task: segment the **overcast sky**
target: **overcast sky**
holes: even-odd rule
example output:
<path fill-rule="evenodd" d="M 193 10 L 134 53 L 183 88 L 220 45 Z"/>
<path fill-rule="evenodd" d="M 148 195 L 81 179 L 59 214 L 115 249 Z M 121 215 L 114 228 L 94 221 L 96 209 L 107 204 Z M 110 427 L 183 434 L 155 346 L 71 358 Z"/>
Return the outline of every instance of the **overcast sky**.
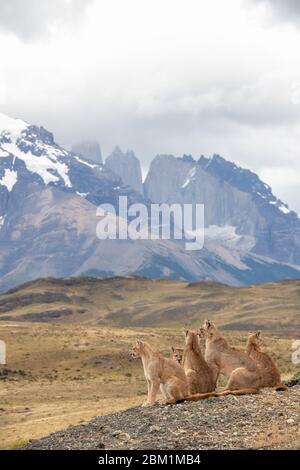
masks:
<path fill-rule="evenodd" d="M 80 139 L 99 139 L 104 156 L 116 145 L 133 149 L 141 160 L 144 171 L 157 153 L 191 154 L 195 157 L 217 153 L 257 172 L 291 208 L 300 211 L 300 1 L 296 0 L 150 0 L 9 0 L 0 2 L 0 103 L 2 112 L 41 125 L 53 131 L 58 142 L 68 147 Z"/>

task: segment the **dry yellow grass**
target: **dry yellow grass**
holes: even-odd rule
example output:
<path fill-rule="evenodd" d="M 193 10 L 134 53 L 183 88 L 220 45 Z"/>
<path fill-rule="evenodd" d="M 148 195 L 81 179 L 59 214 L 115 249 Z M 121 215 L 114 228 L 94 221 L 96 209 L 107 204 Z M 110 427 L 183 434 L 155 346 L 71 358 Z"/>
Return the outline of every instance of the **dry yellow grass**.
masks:
<path fill-rule="evenodd" d="M 75 324 L 64 324 L 0 322 L 0 336 L 7 344 L 7 362 L 8 376 L 6 380 L 0 379 L 0 448 L 5 449 L 18 447 L 29 439 L 41 437 L 57 430 L 88 420 L 94 416 L 128 408 L 144 401 L 146 386 L 140 361 L 131 359 L 129 351 L 136 337 L 144 337 L 158 350 L 168 354 L 172 345 L 180 345 L 184 342 L 181 328 L 109 328 L 105 326 L 87 326 Z M 286 379 L 298 370 L 291 362 L 291 351 L 292 335 L 267 333 L 265 338 L 266 348 L 277 362 Z M 225 332 L 233 346 L 244 348 L 247 335 L 245 332 Z"/>

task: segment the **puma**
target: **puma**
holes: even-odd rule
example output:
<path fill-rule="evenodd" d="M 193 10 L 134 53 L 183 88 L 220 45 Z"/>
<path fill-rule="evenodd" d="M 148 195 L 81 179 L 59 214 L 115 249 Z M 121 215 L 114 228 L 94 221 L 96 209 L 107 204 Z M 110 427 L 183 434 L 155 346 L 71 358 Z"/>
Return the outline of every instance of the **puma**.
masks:
<path fill-rule="evenodd" d="M 199 393 L 210 392 L 214 391 L 216 384 L 213 379 L 213 374 L 205 360 L 202 353 L 199 342 L 199 338 L 196 332 L 189 330 L 185 330 L 185 347 L 183 351 L 182 365 L 184 369 L 187 379 L 190 396 L 191 395 Z"/>
<path fill-rule="evenodd" d="M 272 359 L 269 355 L 261 351 L 261 347 L 262 341 L 261 336 L 261 332 L 257 332 L 249 335 L 247 343 L 246 353 L 256 364 L 260 372 L 261 378 L 261 387 L 275 387 L 277 391 L 284 391 L 288 390 L 288 387 L 281 383 L 280 371 Z"/>
<path fill-rule="evenodd" d="M 152 406 L 156 403 L 156 399 L 159 389 L 160 389 L 165 398 L 165 402 L 168 404 L 172 404 L 179 403 L 183 401 L 196 401 L 214 396 L 214 393 L 206 393 L 189 395 L 188 384 L 186 376 L 183 367 L 174 360 L 169 358 L 165 358 L 162 354 L 154 351 L 149 344 L 138 339 L 136 343 L 133 347 L 131 353 L 134 358 L 140 357 L 143 364 L 144 372 L 148 387 L 148 395 L 147 400 L 143 406 Z"/>
<path fill-rule="evenodd" d="M 132 356 L 141 358 L 143 363 L 144 373 L 148 386 L 148 395 L 147 400 L 144 406 L 150 406 L 155 404 L 157 394 L 160 389 L 165 398 L 166 403 L 174 403 L 181 400 L 188 395 L 188 387 L 184 369 L 175 360 L 166 358 L 161 354 L 153 350 L 148 343 L 138 340 L 132 350 Z"/>
<path fill-rule="evenodd" d="M 227 377 L 228 381 L 224 391 L 220 392 L 216 392 L 216 396 L 221 396 L 229 394 L 233 394 L 240 395 L 248 393 L 258 393 L 260 386 L 260 374 L 254 361 L 244 352 L 230 346 L 211 320 L 206 320 L 203 326 L 198 332 L 199 336 L 205 337 L 206 346 L 205 355 L 205 360 L 212 371 L 214 383 L 216 384 L 220 373 Z"/>

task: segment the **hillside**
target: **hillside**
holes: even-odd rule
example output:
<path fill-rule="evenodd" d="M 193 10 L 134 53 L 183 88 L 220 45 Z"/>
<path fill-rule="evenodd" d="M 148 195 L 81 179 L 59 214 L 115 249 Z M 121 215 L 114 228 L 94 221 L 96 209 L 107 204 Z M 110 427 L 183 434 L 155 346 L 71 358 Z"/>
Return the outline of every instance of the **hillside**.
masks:
<path fill-rule="evenodd" d="M 171 355 L 171 346 L 182 347 L 184 342 L 182 324 L 174 328 L 116 328 L 100 325 L 89 326 L 85 324 L 11 322 L 1 321 L 0 326 L 0 338 L 7 343 L 7 366 L 0 366 L 0 449 L 15 448 L 25 444 L 31 439 L 37 439 L 56 431 L 88 421 L 97 416 L 113 413 L 137 406 L 145 401 L 147 389 L 141 361 L 132 359 L 129 351 L 137 338 L 144 338 L 158 351 L 162 352 L 166 357 Z M 291 344 L 298 337 L 298 333 L 279 330 L 275 333 L 263 332 L 264 350 L 269 353 L 279 366 L 283 379 L 288 379 L 299 371 L 299 367 L 291 362 Z M 244 331 L 225 331 L 225 336 L 232 345 L 241 349 L 245 348 L 248 333 Z M 113 424 L 112 431 L 120 429 Z M 138 411 L 132 415 L 137 417 L 141 410 Z M 94 444 L 91 434 L 91 446 Z M 224 380 L 219 384 L 224 386 Z M 130 417 L 130 410 L 126 416 Z"/>
<path fill-rule="evenodd" d="M 59 432 L 28 444 L 24 449 L 58 450 L 63 449 L 170 449 L 300 449 L 300 433 L 298 428 L 300 423 L 300 386 L 292 388 L 287 394 L 279 394 L 270 390 L 265 390 L 258 396 L 212 398 L 208 400 L 196 403 L 185 403 L 173 406 L 157 406 L 147 409 L 138 407 L 110 415 L 99 417 L 88 423 Z"/>
<path fill-rule="evenodd" d="M 172 280 L 151 280 L 135 277 L 120 278 L 79 277 L 62 279 L 43 279 L 25 284 L 0 295 L 0 321 L 57 322 L 66 324 L 75 323 L 82 325 L 103 325 L 123 327 L 140 327 L 144 326 L 155 327 L 174 327 L 186 325 L 198 326 L 205 318 L 214 319 L 223 329 L 238 330 L 248 330 L 259 329 L 277 331 L 286 330 L 294 331 L 300 329 L 299 303 L 300 299 L 300 281 L 285 281 L 267 284 L 242 287 L 233 287 L 211 282 L 190 283 Z"/>
<path fill-rule="evenodd" d="M 205 317 L 213 318 L 233 346 L 244 349 L 249 330 L 263 329 L 264 350 L 270 354 L 279 366 L 283 379 L 288 379 L 300 370 L 291 360 L 292 342 L 299 337 L 299 294 L 300 280 L 237 288 L 211 282 L 192 283 L 164 280 L 151 281 L 144 278 L 106 278 L 81 277 L 64 279 L 43 279 L 25 284 L 0 295 L 0 338 L 7 344 L 7 366 L 0 366 L 0 448 L 17 448 L 32 439 L 37 439 L 56 431 L 88 421 L 96 416 L 114 413 L 139 405 L 145 400 L 146 385 L 140 360 L 132 360 L 130 350 L 136 338 L 145 338 L 157 350 L 170 357 L 171 346 L 183 346 L 182 326 L 199 326 Z M 213 430 L 222 431 L 222 421 L 207 426 L 205 441 L 217 445 L 210 434 Z M 148 435 L 147 427 L 152 418 L 145 420 L 145 435 L 141 435 L 143 440 L 132 445 L 150 445 L 155 435 Z M 105 447 L 121 445 L 115 436 L 105 435 L 103 441 Z M 223 405 L 235 403 L 222 401 L 219 408 L 209 408 L 208 413 L 219 416 Z M 137 420 L 140 413 L 138 409 L 126 412 L 120 419 L 131 417 Z M 120 430 L 114 416 L 105 418 L 112 426 L 112 432 Z M 227 446 L 239 446 L 243 439 L 231 436 Z M 88 425 L 85 429 L 91 446 L 97 445 Z M 58 435 L 54 440 L 46 441 L 46 445 L 61 446 L 62 440 Z M 250 396 L 242 403 L 249 403 L 251 413 L 258 421 Z M 68 435 L 73 446 L 74 436 L 81 436 L 80 431 Z M 285 426 L 284 435 L 289 440 L 291 427 Z M 202 436 L 198 435 L 191 445 L 199 445 Z M 183 446 L 181 432 L 180 438 L 175 436 L 174 440 Z M 183 429 L 176 421 L 175 410 L 173 426 Z M 263 408 L 269 399 L 267 395 L 261 402 Z M 235 425 L 239 420 L 237 415 L 229 424 Z M 252 446 L 262 441 L 250 439 Z"/>

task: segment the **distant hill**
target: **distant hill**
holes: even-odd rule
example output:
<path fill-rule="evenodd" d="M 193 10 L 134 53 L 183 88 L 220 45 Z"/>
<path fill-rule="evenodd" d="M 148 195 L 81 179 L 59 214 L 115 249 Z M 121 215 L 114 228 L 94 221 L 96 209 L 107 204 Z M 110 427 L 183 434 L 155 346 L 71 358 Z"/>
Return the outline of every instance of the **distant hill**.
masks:
<path fill-rule="evenodd" d="M 300 280 L 280 282 L 242 287 L 234 287 L 208 281 L 192 283 L 168 280 L 152 280 L 136 277 L 116 277 L 108 278 L 86 277 L 59 279 L 42 279 L 25 284 L 0 295 L 0 320 L 38 322 L 80 323 L 82 325 L 102 325 L 136 327 L 148 326 L 153 327 L 199 326 L 205 318 L 214 319 L 223 329 L 242 330 L 270 330 L 274 331 L 289 330 L 293 332 L 300 329 Z"/>

